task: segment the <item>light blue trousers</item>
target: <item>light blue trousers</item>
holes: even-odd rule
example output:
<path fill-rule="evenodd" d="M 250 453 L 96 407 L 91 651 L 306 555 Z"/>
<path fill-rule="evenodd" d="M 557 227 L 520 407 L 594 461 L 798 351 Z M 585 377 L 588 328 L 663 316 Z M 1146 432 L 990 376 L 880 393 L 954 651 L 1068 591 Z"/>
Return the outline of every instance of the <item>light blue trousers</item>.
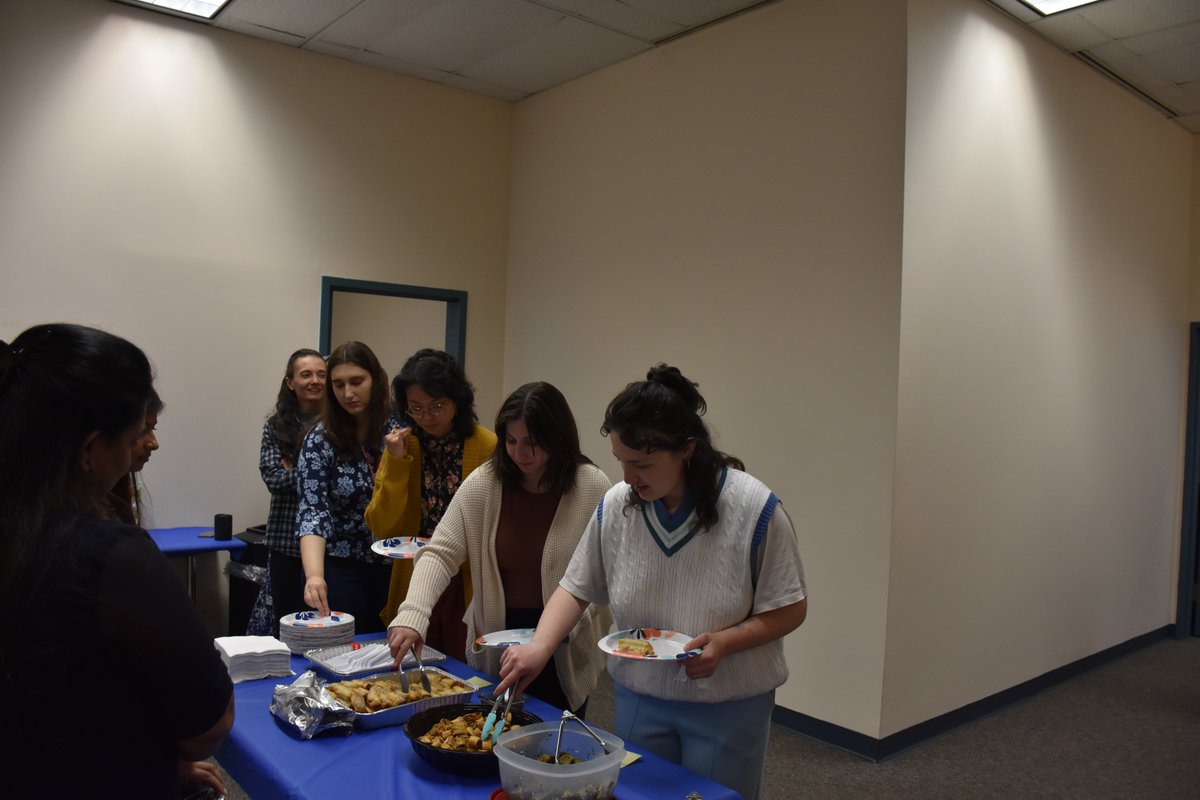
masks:
<path fill-rule="evenodd" d="M 664 700 L 634 693 L 614 683 L 614 733 L 626 741 L 737 791 L 747 800 L 758 800 L 763 780 L 771 716 L 774 706 L 774 691 L 739 701 L 703 703 Z M 689 787 L 677 787 L 687 792 Z"/>

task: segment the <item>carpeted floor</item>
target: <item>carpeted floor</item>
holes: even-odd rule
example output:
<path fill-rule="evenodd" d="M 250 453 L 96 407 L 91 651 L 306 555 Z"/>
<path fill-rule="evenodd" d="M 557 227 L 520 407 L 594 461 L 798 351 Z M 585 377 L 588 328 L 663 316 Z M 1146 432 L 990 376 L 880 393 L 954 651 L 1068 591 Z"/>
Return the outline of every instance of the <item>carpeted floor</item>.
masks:
<path fill-rule="evenodd" d="M 764 800 L 890 800 L 900 798 L 916 800 L 1018 800 L 1193 800 L 1200 797 L 1200 639 L 1164 640 L 1042 692 L 1038 695 L 877 764 L 775 726 L 770 743 Z M 589 703 L 587 718 L 604 729 L 611 727 L 612 687 L 605 678 Z M 229 800 L 243 800 L 246 796 L 230 781 Z"/>

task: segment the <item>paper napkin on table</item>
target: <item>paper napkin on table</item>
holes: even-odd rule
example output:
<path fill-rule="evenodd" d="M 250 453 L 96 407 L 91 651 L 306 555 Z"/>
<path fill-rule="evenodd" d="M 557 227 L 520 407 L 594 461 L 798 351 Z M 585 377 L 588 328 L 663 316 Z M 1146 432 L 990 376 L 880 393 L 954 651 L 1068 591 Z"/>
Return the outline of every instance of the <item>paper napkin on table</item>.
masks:
<path fill-rule="evenodd" d="M 232 636 L 215 638 L 214 644 L 227 668 L 234 683 L 273 676 L 285 676 L 293 674 L 290 665 L 291 652 L 288 646 L 275 637 L 267 636 Z"/>

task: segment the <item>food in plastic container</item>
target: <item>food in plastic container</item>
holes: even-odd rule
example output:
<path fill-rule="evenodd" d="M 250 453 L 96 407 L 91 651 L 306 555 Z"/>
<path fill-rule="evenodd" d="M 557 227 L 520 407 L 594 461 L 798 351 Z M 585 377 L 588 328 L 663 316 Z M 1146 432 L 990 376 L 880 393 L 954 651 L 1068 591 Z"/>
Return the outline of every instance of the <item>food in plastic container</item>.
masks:
<path fill-rule="evenodd" d="M 568 753 L 583 763 L 566 764 L 544 763 L 538 757 L 547 755 L 553 760 L 560 726 L 559 720 L 529 725 L 501 736 L 493 752 L 499 760 L 501 785 L 511 800 L 607 800 L 614 795 L 619 776 L 620 766 L 625 754 L 624 742 L 613 734 L 593 728 L 608 746 L 609 754 L 585 731 L 574 725 L 566 725 L 562 731 L 561 753 Z"/>

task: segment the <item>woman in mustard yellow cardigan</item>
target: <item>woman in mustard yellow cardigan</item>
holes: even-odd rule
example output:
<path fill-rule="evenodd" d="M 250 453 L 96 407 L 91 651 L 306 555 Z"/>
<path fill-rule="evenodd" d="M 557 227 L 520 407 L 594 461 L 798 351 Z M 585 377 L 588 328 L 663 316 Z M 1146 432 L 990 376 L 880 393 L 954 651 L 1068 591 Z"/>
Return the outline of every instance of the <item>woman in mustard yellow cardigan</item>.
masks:
<path fill-rule="evenodd" d="M 398 536 L 431 536 L 462 480 L 490 457 L 497 444 L 496 434 L 479 425 L 474 406 L 474 390 L 454 358 L 442 351 L 422 349 L 408 359 L 392 383 L 396 412 L 408 426 L 390 431 L 375 481 L 373 495 L 365 513 L 366 522 L 376 540 Z M 435 605 L 425 643 L 465 662 L 466 625 L 462 621 L 471 598 L 469 571 L 465 563 Z M 394 562 L 386 607 L 379 614 L 384 623 L 391 621 L 407 593 L 412 571 L 412 561 L 400 558 Z"/>

